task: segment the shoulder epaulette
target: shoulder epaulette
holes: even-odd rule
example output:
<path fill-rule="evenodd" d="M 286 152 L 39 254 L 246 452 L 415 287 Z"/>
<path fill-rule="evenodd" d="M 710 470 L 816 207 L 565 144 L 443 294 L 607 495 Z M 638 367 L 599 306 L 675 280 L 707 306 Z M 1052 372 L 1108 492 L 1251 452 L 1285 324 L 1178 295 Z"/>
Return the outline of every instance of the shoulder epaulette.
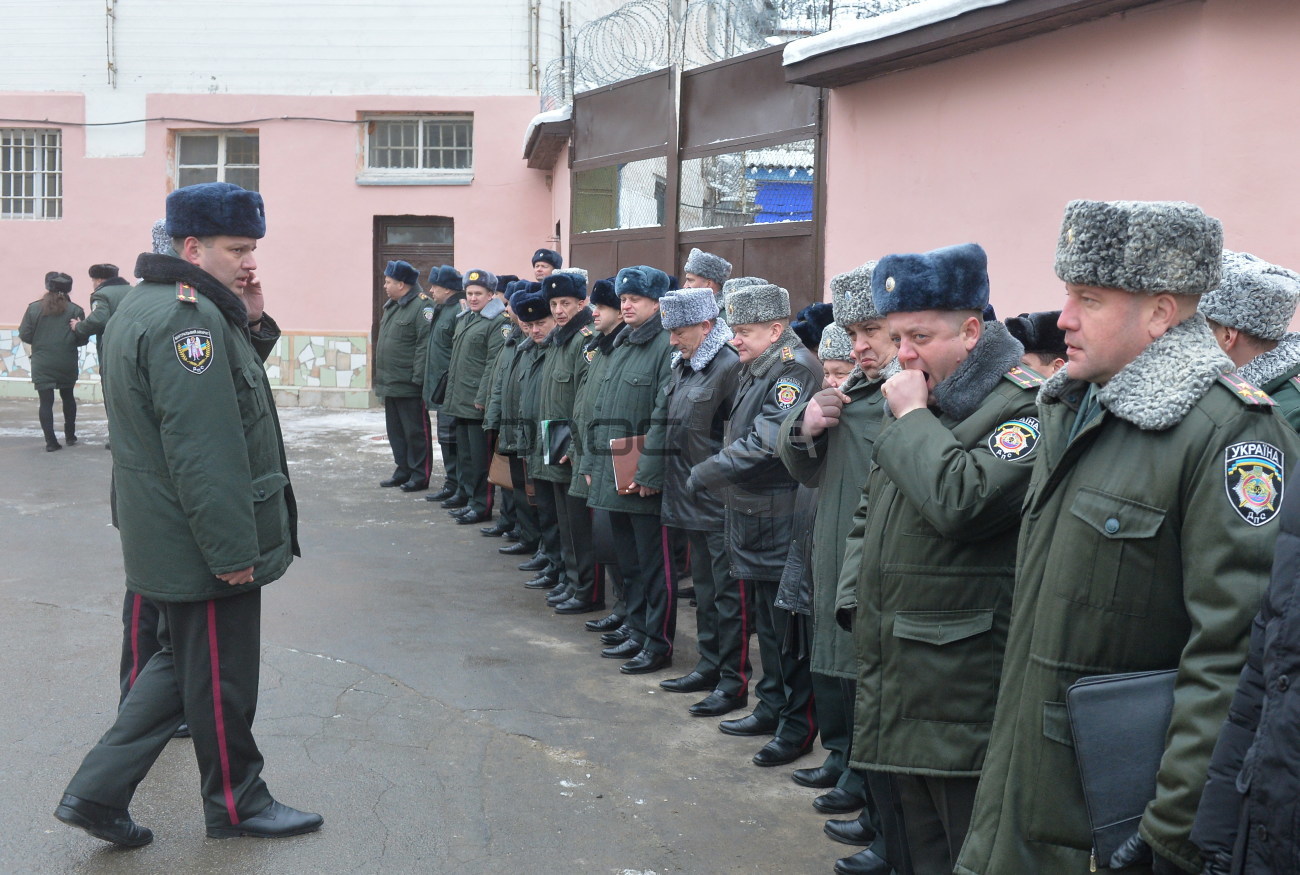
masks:
<path fill-rule="evenodd" d="M 585 337 L 590 337 L 593 335 L 593 331 L 589 325 L 585 325 L 580 329 L 580 333 Z"/>
<path fill-rule="evenodd" d="M 1300 375 L 1291 378 L 1290 381 L 1294 388 L 1300 391 Z"/>
<path fill-rule="evenodd" d="M 1017 365 L 1009 370 L 1004 376 L 1007 380 L 1024 389 L 1037 389 L 1046 381 L 1044 377 L 1031 369 L 1021 365 Z"/>
<path fill-rule="evenodd" d="M 782 348 L 781 353 L 781 357 L 783 361 L 792 361 L 795 357 L 795 352 L 789 347 L 787 346 Z"/>
<path fill-rule="evenodd" d="M 194 287 L 185 283 L 177 282 L 177 300 L 189 303 L 197 303 L 197 292 Z"/>
<path fill-rule="evenodd" d="M 1224 374 L 1219 377 L 1219 381 L 1233 391 L 1234 395 L 1243 403 L 1249 406 L 1276 406 L 1276 402 L 1267 393 L 1235 374 Z"/>
<path fill-rule="evenodd" d="M 424 292 L 420 292 L 418 296 L 420 299 L 429 300 L 430 300 L 429 296 L 425 293 Z"/>

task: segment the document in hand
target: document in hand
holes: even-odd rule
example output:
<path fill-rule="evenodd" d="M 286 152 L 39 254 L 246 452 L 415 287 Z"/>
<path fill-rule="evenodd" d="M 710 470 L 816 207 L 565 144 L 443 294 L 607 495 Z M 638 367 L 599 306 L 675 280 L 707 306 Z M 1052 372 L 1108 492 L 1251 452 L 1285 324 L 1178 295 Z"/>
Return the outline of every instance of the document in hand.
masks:
<path fill-rule="evenodd" d="M 645 435 L 610 439 L 610 452 L 613 468 L 615 486 L 618 494 L 625 495 L 632 493 L 639 461 L 644 449 Z"/>

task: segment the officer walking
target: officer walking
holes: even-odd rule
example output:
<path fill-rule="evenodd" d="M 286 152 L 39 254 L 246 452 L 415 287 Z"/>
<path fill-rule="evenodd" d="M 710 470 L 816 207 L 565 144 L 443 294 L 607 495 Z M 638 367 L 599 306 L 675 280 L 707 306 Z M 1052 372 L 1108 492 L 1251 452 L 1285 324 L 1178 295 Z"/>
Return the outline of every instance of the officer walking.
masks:
<path fill-rule="evenodd" d="M 404 493 L 427 489 L 430 472 L 428 412 L 422 396 L 426 354 L 434 311 L 434 302 L 418 288 L 418 272 L 408 262 L 388 261 L 384 274 L 383 287 L 388 299 L 385 303 L 375 349 L 374 391 L 384 402 L 387 435 L 395 462 L 394 474 L 379 484 L 383 487 L 399 487 Z"/>

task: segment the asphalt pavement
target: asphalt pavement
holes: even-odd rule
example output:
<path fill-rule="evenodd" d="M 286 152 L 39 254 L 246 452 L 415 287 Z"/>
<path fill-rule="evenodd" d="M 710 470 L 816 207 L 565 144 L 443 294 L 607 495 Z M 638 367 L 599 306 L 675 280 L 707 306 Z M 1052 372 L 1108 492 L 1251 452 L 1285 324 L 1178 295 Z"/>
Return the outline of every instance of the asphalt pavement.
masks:
<path fill-rule="evenodd" d="M 120 547 L 106 504 L 112 463 L 102 405 L 81 404 L 78 446 L 45 453 L 33 401 L 0 398 L 0 607 L 4 616 L 0 671 L 0 805 L 6 827 L 0 835 L 0 873 L 617 873 L 817 873 L 856 849 L 825 840 L 811 791 L 792 784 L 791 768 L 820 764 L 821 747 L 793 766 L 761 770 L 749 758 L 767 740 L 724 736 L 714 720 L 689 717 L 685 708 L 702 696 L 664 693 L 657 681 L 690 671 L 695 661 L 693 608 L 682 602 L 674 667 L 663 673 L 629 678 L 598 654 L 597 636 L 581 627 L 592 615 L 556 617 L 498 545 L 421 498 L 376 486 L 392 469 L 381 411 L 281 409 L 291 473 L 299 503 L 304 556 L 263 593 L 261 693 L 255 733 L 267 763 L 264 776 L 278 800 L 325 815 L 323 831 L 297 838 L 211 840 L 204 835 L 195 762 L 189 740 L 173 740 L 135 796 L 133 817 L 156 832 L 151 846 L 121 851 L 57 822 L 51 814 L 70 775 L 112 719 L 116 706 L 123 581 Z"/>

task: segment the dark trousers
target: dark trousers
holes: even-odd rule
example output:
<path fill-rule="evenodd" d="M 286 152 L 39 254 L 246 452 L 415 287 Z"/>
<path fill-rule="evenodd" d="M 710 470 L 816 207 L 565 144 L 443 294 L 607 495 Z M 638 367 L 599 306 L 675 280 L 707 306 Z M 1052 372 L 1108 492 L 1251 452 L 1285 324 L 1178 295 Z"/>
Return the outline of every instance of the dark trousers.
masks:
<path fill-rule="evenodd" d="M 869 771 L 864 774 L 868 802 L 859 817 L 859 821 L 871 826 L 876 831 L 876 837 L 870 846 L 873 852 L 892 866 L 896 875 L 912 875 L 919 870 L 913 868 L 910 854 L 903 826 L 903 817 L 895 781 L 896 775 L 887 772 Z"/>
<path fill-rule="evenodd" d="M 428 483 L 430 470 L 429 441 L 430 426 L 426 408 L 422 399 L 418 397 L 384 397 L 386 428 L 395 463 L 393 478 L 401 482 Z"/>
<path fill-rule="evenodd" d="M 437 429 L 437 436 L 445 473 L 445 480 L 444 485 L 455 485 L 458 495 L 468 495 L 460 484 L 457 452 L 456 431 L 457 419 L 439 410 L 436 415 Z"/>
<path fill-rule="evenodd" d="M 620 548 L 620 565 L 623 572 L 626 607 L 625 622 L 633 631 L 632 638 L 652 653 L 671 655 L 675 636 L 676 608 L 675 584 L 667 533 L 658 515 L 617 512 L 610 511 L 610 520 L 614 541 Z"/>
<path fill-rule="evenodd" d="M 569 496 L 569 481 L 551 484 L 555 495 L 559 520 L 559 527 L 566 573 L 568 594 L 585 602 L 604 601 L 603 589 L 596 595 L 595 565 L 593 552 L 591 515 L 584 498 Z"/>
<path fill-rule="evenodd" d="M 952 872 L 969 827 L 978 778 L 948 778 L 901 774 L 894 774 L 893 778 L 902 815 L 902 826 L 915 873 Z"/>
<path fill-rule="evenodd" d="M 811 743 L 817 732 L 809 657 L 783 651 L 782 645 L 791 614 L 774 606 L 779 581 L 752 581 L 756 624 L 763 675 L 754 688 L 760 701 L 754 712 L 764 719 L 777 718 L 776 737 L 801 746 Z"/>
<path fill-rule="evenodd" d="M 540 537 L 538 516 L 536 506 L 527 496 L 524 463 L 519 457 L 513 455 L 509 457 L 512 483 L 514 484 L 515 507 L 514 511 L 521 536 L 520 541 L 534 548 L 538 546 Z"/>
<path fill-rule="evenodd" d="M 161 648 L 158 631 L 159 619 L 159 610 L 156 603 L 138 594 L 126 590 L 122 610 L 123 635 L 120 665 L 120 705 L 147 663 Z"/>
<path fill-rule="evenodd" d="M 52 446 L 58 443 L 54 427 L 53 405 L 55 389 L 39 389 L 38 394 L 39 403 L 38 414 L 39 420 L 47 445 Z M 73 387 L 58 389 L 63 409 L 65 438 L 70 441 L 75 440 L 75 425 L 77 406 Z"/>
<path fill-rule="evenodd" d="M 591 519 L 593 550 L 596 572 L 602 579 L 601 588 L 604 592 L 606 581 L 614 602 L 610 612 L 620 617 L 626 617 L 627 609 L 623 573 L 619 563 L 620 552 L 614 541 L 609 511 L 601 509 L 591 509 Z"/>
<path fill-rule="evenodd" d="M 752 599 L 747 584 L 730 577 L 728 571 L 729 561 L 723 532 L 691 531 L 687 533 L 690 547 L 690 568 L 696 603 L 698 661 L 695 670 L 703 675 L 718 678 L 714 687 L 731 695 L 747 694 L 751 673 L 749 637 L 753 629 Z"/>
<path fill-rule="evenodd" d="M 823 765 L 827 769 L 837 772 L 841 775 L 836 786 L 860 798 L 866 798 L 863 774 L 848 767 L 852 739 L 854 703 L 856 683 L 853 679 L 823 674 L 813 671 L 811 675 L 817 721 L 821 744 L 828 753 Z"/>
<path fill-rule="evenodd" d="M 479 514 L 491 513 L 491 496 L 487 476 L 490 456 L 487 436 L 482 427 L 482 420 L 457 418 L 457 437 L 458 475 L 464 492 L 469 499 L 469 507 Z"/>
<path fill-rule="evenodd" d="M 151 658 L 137 678 L 110 729 L 91 750 L 68 785 L 66 793 L 103 805 L 127 809 L 138 785 L 180 725 L 189 722 L 199 771 L 207 827 L 228 828 L 263 810 L 273 800 L 260 775 L 264 763 L 251 732 L 256 708 L 260 662 L 260 589 L 220 599 L 189 603 L 157 603 L 161 616 L 159 630 L 163 648 Z"/>
<path fill-rule="evenodd" d="M 515 527 L 518 521 L 516 513 L 515 492 L 513 489 L 502 488 L 500 495 L 500 514 L 502 525 L 511 528 Z"/>
<path fill-rule="evenodd" d="M 551 485 L 548 481 L 534 480 L 534 498 L 536 503 L 539 537 L 539 546 L 551 565 L 555 569 L 557 582 L 564 577 L 565 571 L 562 541 L 559 526 L 559 511 Z"/>

